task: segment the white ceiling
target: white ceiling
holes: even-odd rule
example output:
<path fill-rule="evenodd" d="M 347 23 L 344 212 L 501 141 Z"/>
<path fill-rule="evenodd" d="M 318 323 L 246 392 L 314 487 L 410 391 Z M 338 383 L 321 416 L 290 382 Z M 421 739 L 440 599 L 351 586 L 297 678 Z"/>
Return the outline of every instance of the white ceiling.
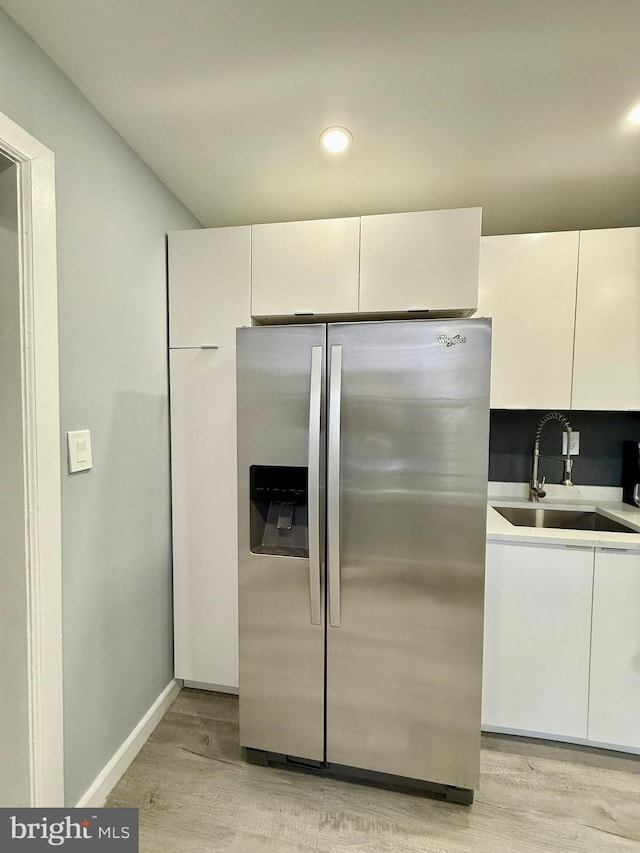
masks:
<path fill-rule="evenodd" d="M 69 76 L 150 167 L 206 226 L 475 205 L 483 205 L 485 234 L 640 224 L 640 128 L 625 123 L 625 115 L 640 98 L 640 0 L 144 0 L 0 0 L 1 4 Z M 355 140 L 351 152 L 340 160 L 322 154 L 317 143 L 320 130 L 335 123 L 349 127 Z"/>

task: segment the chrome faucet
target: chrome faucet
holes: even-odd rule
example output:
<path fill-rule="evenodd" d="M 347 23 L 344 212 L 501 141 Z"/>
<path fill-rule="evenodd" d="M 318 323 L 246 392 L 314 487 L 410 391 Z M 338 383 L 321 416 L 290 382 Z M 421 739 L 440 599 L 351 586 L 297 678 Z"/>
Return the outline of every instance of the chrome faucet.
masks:
<path fill-rule="evenodd" d="M 571 424 L 561 413 L 553 411 L 548 413 L 542 417 L 538 424 L 534 439 L 531 477 L 529 487 L 529 500 L 535 502 L 546 496 L 544 489 L 546 478 L 539 480 L 539 462 L 541 458 L 553 459 L 555 461 L 560 461 L 555 457 L 541 457 L 540 450 L 540 439 L 544 427 L 550 420 L 558 420 L 562 425 L 567 435 L 567 449 L 566 454 L 563 458 L 563 476 L 560 484 L 568 486 L 572 485 L 571 477 L 573 462 L 570 455 Z"/>

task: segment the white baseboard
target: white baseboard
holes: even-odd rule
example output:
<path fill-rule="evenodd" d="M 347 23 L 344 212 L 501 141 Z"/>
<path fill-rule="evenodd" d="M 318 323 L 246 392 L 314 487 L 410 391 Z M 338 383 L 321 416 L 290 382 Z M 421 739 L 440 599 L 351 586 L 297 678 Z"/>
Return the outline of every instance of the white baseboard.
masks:
<path fill-rule="evenodd" d="M 180 684 L 173 679 L 162 692 L 112 757 L 107 763 L 87 790 L 79 800 L 76 807 L 101 807 L 110 792 L 124 774 L 142 747 L 148 739 L 181 689 Z"/>
<path fill-rule="evenodd" d="M 557 735 L 546 733 L 502 727 L 498 727 L 482 724 L 482 732 L 502 734 L 527 738 L 552 741 L 558 745 L 566 744 L 582 746 L 610 751 L 640 755 L 640 747 L 634 746 L 626 746 L 563 735 Z"/>

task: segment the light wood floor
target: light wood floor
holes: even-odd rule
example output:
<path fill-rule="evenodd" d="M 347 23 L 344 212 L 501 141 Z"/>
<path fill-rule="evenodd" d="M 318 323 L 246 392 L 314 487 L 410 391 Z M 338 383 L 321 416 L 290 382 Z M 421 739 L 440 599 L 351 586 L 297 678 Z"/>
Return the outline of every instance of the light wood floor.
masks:
<path fill-rule="evenodd" d="M 483 739 L 481 784 L 473 806 L 468 807 L 287 771 L 244 764 L 238 744 L 237 698 L 225 695 L 184 689 L 107 801 L 106 806 L 140 807 L 141 853 L 204 853 L 211 850 L 238 853 L 295 853 L 312 850 L 330 853 L 526 853 L 543 850 L 552 853 L 614 853 L 640 850 L 640 758 L 490 735 Z"/>

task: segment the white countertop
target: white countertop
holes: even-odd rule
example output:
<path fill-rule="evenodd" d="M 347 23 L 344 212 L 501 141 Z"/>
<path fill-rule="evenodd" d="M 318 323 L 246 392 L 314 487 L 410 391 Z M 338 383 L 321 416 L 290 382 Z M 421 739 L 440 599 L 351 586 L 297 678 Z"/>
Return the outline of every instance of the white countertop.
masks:
<path fill-rule="evenodd" d="M 528 501 L 523 484 L 495 484 L 490 484 L 487 520 L 487 541 L 541 544 L 572 545 L 590 547 L 607 547 L 640 551 L 640 508 L 635 508 L 619 500 L 607 499 L 618 495 L 618 491 L 589 487 L 571 490 L 561 486 L 550 487 L 548 496 L 536 504 Z M 515 526 L 497 512 L 495 506 L 535 507 L 553 509 L 579 509 L 583 511 L 598 511 L 639 531 L 634 533 L 576 530 Z M 561 497 L 567 491 L 568 497 Z"/>

